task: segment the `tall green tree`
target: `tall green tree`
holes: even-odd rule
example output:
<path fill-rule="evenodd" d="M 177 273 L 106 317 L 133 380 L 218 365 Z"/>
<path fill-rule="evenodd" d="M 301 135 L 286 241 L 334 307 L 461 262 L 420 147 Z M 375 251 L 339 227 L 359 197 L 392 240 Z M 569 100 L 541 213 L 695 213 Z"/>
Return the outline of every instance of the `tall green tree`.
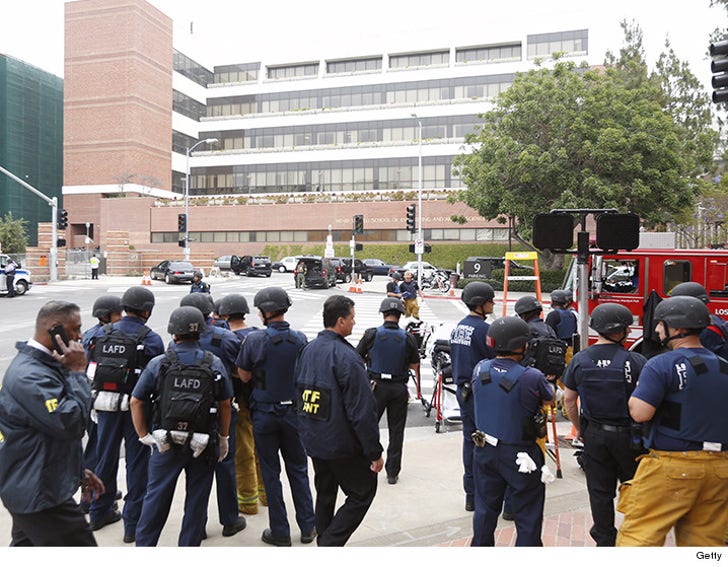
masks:
<path fill-rule="evenodd" d="M 8 212 L 3 218 L 0 218 L 0 244 L 2 248 L 2 252 L 8 254 L 15 254 L 25 252 L 28 240 L 26 230 L 27 221 L 21 218 L 17 220 L 13 218 L 12 212 Z"/>
<path fill-rule="evenodd" d="M 650 75 L 644 60 L 641 29 L 623 24 L 626 42 L 619 55 L 607 54 L 604 67 L 591 69 L 558 60 L 552 69 L 538 68 L 518 76 L 511 87 L 496 99 L 493 110 L 483 115 L 482 129 L 467 138 L 468 151 L 455 159 L 455 166 L 467 188 L 456 196 L 488 219 L 508 217 L 516 219 L 518 232 L 528 237 L 534 216 L 554 208 L 613 208 L 638 214 L 649 228 L 670 220 L 687 218 L 700 191 L 696 176 L 710 167 L 715 136 L 701 114 L 687 101 L 675 101 L 675 95 L 663 92 L 663 80 L 657 75 Z M 675 72 L 668 64 L 675 61 L 666 57 L 663 63 L 666 80 L 684 71 L 678 64 Z"/>

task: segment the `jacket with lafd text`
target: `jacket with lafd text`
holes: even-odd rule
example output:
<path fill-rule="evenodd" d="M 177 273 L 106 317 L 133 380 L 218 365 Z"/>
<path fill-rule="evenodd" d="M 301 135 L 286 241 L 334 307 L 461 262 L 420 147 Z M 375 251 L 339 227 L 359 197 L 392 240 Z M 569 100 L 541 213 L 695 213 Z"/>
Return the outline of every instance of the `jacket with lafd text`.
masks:
<path fill-rule="evenodd" d="M 53 508 L 72 498 L 80 486 L 83 470 L 82 443 L 91 408 L 91 386 L 85 372 L 69 372 L 49 354 L 26 343 L 18 342 L 16 346 L 18 353 L 6 371 L 0 391 L 0 498 L 7 509 L 13 513 L 27 514 Z"/>
<path fill-rule="evenodd" d="M 363 455 L 368 462 L 378 460 L 382 453 L 382 447 L 379 441 L 379 431 L 376 402 L 362 358 L 348 341 L 333 331 L 324 330 L 300 352 L 295 371 L 299 430 L 307 452 L 311 457 L 328 460 Z"/>

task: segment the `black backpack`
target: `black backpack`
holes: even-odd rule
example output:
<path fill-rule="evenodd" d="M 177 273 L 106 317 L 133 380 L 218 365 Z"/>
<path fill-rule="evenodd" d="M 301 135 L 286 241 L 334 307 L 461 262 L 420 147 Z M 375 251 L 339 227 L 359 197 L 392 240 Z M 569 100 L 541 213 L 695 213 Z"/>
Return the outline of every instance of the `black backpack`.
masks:
<path fill-rule="evenodd" d="M 148 361 L 148 357 L 144 351 L 144 339 L 151 329 L 143 325 L 135 335 L 130 335 L 110 323 L 104 326 L 104 333 L 92 339 L 90 347 L 90 363 L 95 365 L 92 388 L 97 391 L 109 391 L 124 394 L 130 394 L 135 386 L 141 371 Z"/>
<path fill-rule="evenodd" d="M 553 374 L 557 378 L 561 377 L 566 367 L 566 354 L 568 346 L 565 341 L 556 338 L 548 337 L 536 337 L 529 340 L 525 355 L 524 360 L 530 361 L 530 365 L 536 368 L 548 376 Z"/>
<path fill-rule="evenodd" d="M 205 351 L 203 358 L 191 364 L 182 364 L 176 352 L 169 348 L 161 366 L 154 399 L 154 422 L 156 426 L 168 431 L 211 434 L 215 430 L 217 410 L 216 395 L 220 375 L 212 369 L 214 357 L 211 352 Z"/>

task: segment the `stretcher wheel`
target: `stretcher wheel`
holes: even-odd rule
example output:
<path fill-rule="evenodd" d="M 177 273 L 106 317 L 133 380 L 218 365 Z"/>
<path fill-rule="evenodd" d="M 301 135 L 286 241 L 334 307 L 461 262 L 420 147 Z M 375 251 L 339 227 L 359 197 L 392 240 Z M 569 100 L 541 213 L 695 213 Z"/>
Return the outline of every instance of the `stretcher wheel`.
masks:
<path fill-rule="evenodd" d="M 440 433 L 441 429 L 441 421 L 436 421 L 435 424 L 435 429 L 436 433 Z"/>

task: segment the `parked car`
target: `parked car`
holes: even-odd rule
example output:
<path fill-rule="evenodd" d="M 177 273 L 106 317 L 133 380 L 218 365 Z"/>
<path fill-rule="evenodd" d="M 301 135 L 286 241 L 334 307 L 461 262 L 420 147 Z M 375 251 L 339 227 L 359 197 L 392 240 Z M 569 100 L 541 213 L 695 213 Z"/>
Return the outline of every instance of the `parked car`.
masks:
<path fill-rule="evenodd" d="M 387 276 L 392 266 L 379 259 L 365 259 L 361 261 L 373 270 L 373 275 L 382 275 Z"/>
<path fill-rule="evenodd" d="M 354 272 L 356 276 L 361 276 L 362 280 L 368 282 L 372 281 L 374 273 L 373 269 L 365 264 L 362 260 L 355 259 Z M 351 258 L 343 258 L 343 262 L 344 264 L 342 268 L 345 275 L 345 281 L 347 282 L 351 281 Z"/>
<path fill-rule="evenodd" d="M 218 268 L 222 271 L 232 271 L 231 265 L 233 260 L 238 257 L 231 255 L 227 255 L 225 256 L 221 256 L 215 259 L 213 266 Z"/>
<path fill-rule="evenodd" d="M 276 262 L 272 262 L 272 269 L 281 273 L 290 272 L 294 272 L 299 258 L 305 256 L 287 256 Z"/>
<path fill-rule="evenodd" d="M 24 269 L 20 266 L 20 262 L 16 261 L 19 267 L 16 269 L 14 282 L 13 283 L 16 295 L 22 295 L 26 293 L 32 284 L 30 271 Z M 8 290 L 6 284 L 5 276 L 3 270 L 9 259 L 9 256 L 4 254 L 0 254 L 0 293 L 8 294 Z"/>
<path fill-rule="evenodd" d="M 184 261 L 165 260 L 154 266 L 150 271 L 150 279 L 155 280 L 164 280 L 167 284 L 178 283 L 190 283 L 192 282 L 195 269 L 190 262 Z"/>
<path fill-rule="evenodd" d="M 324 259 L 317 257 L 298 257 L 298 262 L 294 272 L 294 279 L 296 288 L 321 288 L 326 289 L 330 287 L 335 287 L 337 283 L 336 274 L 336 268 L 330 259 Z"/>
<path fill-rule="evenodd" d="M 402 279 L 406 271 L 411 271 L 416 280 L 417 276 L 418 266 L 418 261 L 410 261 L 399 267 L 391 267 L 388 275 L 391 275 L 396 271 L 399 275 Z M 423 277 L 427 278 L 431 277 L 433 273 L 440 269 L 427 262 L 422 262 Z M 443 270 L 449 274 L 450 270 Z"/>
<path fill-rule="evenodd" d="M 259 256 L 247 255 L 239 258 L 234 257 L 231 266 L 232 271 L 237 275 L 254 276 L 261 276 L 270 277 L 272 273 L 272 265 L 269 256 Z"/>

